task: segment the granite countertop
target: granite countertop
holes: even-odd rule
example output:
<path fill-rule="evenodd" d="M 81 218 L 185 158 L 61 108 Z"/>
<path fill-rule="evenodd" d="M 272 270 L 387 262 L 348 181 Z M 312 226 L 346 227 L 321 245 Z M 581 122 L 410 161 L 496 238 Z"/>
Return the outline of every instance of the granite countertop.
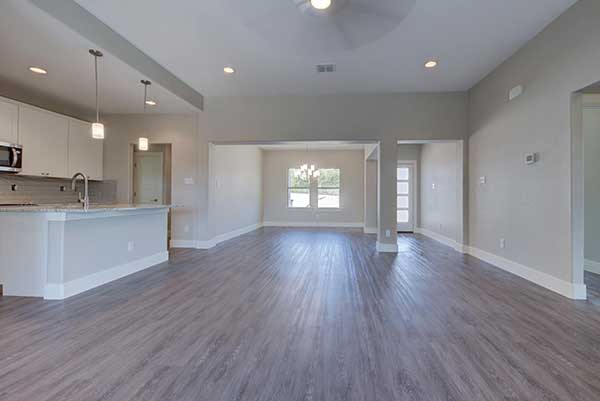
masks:
<path fill-rule="evenodd" d="M 174 206 L 168 205 L 146 204 L 90 204 L 89 209 L 84 210 L 82 204 L 78 203 L 76 204 L 38 204 L 8 205 L 0 205 L 0 212 L 26 212 L 49 213 L 93 213 L 108 212 L 129 211 L 155 209 L 171 208 Z"/>

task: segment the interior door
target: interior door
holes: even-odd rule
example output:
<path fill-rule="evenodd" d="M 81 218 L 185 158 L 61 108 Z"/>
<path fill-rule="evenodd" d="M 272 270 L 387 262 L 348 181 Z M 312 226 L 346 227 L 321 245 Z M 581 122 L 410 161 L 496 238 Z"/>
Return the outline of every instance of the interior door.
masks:
<path fill-rule="evenodd" d="M 414 232 L 414 209 L 415 205 L 414 182 L 414 172 L 415 168 L 414 164 L 399 163 L 397 169 L 397 230 L 400 232 Z"/>
<path fill-rule="evenodd" d="M 163 204 L 163 153 L 157 152 L 134 152 L 134 183 L 133 202 L 137 204 Z"/>

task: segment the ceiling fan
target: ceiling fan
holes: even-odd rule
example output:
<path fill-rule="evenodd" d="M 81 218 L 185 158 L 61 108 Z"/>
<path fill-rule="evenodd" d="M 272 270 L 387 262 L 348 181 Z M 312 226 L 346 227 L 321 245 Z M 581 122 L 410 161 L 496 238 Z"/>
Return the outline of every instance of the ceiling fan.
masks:
<path fill-rule="evenodd" d="M 261 36 L 272 45 L 292 49 L 296 52 L 311 54 L 329 54 L 352 50 L 373 42 L 395 29 L 410 12 L 417 0 L 263 0 L 259 1 L 237 0 L 227 0 L 248 28 Z"/>

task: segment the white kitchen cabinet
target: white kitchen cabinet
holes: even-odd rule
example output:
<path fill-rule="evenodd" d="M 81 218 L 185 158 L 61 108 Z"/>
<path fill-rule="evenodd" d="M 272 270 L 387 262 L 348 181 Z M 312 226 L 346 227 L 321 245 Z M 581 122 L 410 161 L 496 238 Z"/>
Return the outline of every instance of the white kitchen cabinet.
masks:
<path fill-rule="evenodd" d="M 0 98 L 0 142 L 5 142 L 13 144 L 18 144 L 18 113 L 19 107 L 17 103 L 6 100 Z"/>
<path fill-rule="evenodd" d="M 79 172 L 84 173 L 90 180 L 102 180 L 103 176 L 103 140 L 95 139 L 92 137 L 91 124 L 75 120 L 70 120 L 69 125 L 69 133 L 68 150 L 69 160 L 68 167 L 69 177 Z"/>
<path fill-rule="evenodd" d="M 23 147 L 23 169 L 21 174 L 48 177 L 59 177 L 64 178 L 69 177 L 68 170 L 68 150 L 69 128 L 69 118 L 42 110 L 25 106 L 20 106 L 19 115 L 19 142 Z"/>

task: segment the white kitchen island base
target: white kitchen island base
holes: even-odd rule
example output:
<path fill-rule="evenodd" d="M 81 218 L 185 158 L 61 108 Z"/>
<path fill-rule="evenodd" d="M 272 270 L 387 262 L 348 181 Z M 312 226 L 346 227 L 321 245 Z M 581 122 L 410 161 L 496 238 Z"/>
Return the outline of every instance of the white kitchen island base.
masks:
<path fill-rule="evenodd" d="M 167 237 L 167 224 L 168 206 L 147 206 L 116 205 L 112 206 L 96 206 L 87 211 L 73 208 L 49 207 L 29 207 L 21 209 L 0 208 L 0 251 L 1 257 L 0 280 L 6 296 L 30 296 L 48 299 L 64 299 L 168 260 Z"/>

